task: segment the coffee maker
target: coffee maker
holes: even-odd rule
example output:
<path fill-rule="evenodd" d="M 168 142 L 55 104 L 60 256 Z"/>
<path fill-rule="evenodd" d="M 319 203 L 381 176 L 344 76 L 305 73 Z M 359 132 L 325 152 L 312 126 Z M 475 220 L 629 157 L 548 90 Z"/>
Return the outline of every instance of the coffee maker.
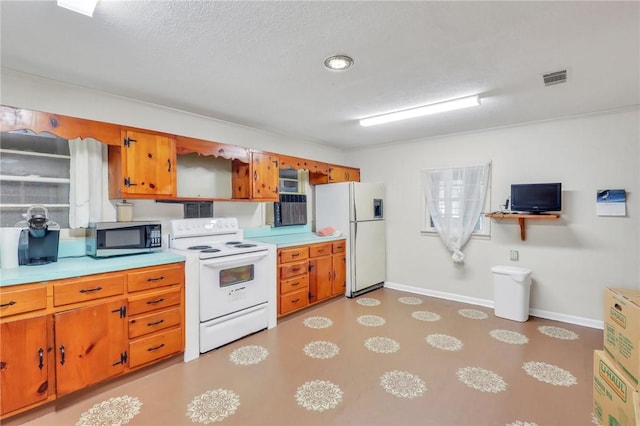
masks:
<path fill-rule="evenodd" d="M 58 255 L 59 236 L 60 228 L 59 224 L 48 219 L 48 211 L 43 205 L 33 205 L 28 210 L 25 216 L 27 220 L 19 222 L 14 226 L 22 228 L 18 241 L 18 265 L 41 265 L 56 262 Z"/>

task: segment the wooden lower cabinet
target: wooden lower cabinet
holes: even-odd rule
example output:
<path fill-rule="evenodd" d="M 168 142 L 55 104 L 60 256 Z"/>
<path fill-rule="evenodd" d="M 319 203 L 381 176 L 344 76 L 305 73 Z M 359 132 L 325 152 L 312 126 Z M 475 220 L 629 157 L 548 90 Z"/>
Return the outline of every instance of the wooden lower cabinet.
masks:
<path fill-rule="evenodd" d="M 176 263 L 68 279 L 0 288 L 0 331 L 2 341 L 0 347 L 0 419 L 5 419 L 62 396 L 182 352 L 184 348 L 184 263 Z"/>
<path fill-rule="evenodd" d="M 54 315 L 55 329 L 56 387 L 57 396 L 61 396 L 107 379 L 123 372 L 127 366 L 126 361 L 127 342 L 126 335 L 126 298 L 115 301 L 58 313 Z"/>
<path fill-rule="evenodd" d="M 345 239 L 331 242 L 303 245 L 278 249 L 278 316 L 283 316 L 297 311 L 311 305 L 345 293 L 346 283 Z"/>
<path fill-rule="evenodd" d="M 50 346 L 48 337 L 47 316 L 41 315 L 36 317 L 4 323 L 0 325 L 0 333 L 2 341 L 0 347 L 0 406 L 3 414 L 40 402 L 46 401 L 50 394 L 54 394 L 54 384 L 49 382 L 49 370 L 50 366 L 49 353 Z"/>

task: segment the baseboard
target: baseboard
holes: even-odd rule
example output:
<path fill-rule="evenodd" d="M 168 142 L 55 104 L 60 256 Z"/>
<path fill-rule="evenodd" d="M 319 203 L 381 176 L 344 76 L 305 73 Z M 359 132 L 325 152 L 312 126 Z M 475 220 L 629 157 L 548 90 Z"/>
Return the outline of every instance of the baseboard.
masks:
<path fill-rule="evenodd" d="M 385 281 L 384 287 L 387 288 L 426 296 L 486 307 L 493 308 L 494 302 L 491 300 L 469 297 L 453 293 L 444 292 L 415 287 L 397 283 Z M 599 321 L 587 318 L 575 316 L 537 309 L 530 309 L 529 314 L 536 317 L 598 329 L 603 329 L 603 321 Z"/>

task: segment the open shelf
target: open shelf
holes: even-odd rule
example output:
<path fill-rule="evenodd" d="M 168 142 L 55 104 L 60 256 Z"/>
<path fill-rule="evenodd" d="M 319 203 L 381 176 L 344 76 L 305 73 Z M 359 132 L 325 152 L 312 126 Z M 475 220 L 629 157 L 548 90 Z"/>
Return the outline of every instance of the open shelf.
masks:
<path fill-rule="evenodd" d="M 506 219 L 517 219 L 520 227 L 520 232 L 521 240 L 523 241 L 526 239 L 525 222 L 526 219 L 538 220 L 552 220 L 557 219 L 561 216 L 558 214 L 530 214 L 508 213 L 502 213 L 499 212 L 495 213 L 489 213 L 484 216 L 499 220 Z"/>

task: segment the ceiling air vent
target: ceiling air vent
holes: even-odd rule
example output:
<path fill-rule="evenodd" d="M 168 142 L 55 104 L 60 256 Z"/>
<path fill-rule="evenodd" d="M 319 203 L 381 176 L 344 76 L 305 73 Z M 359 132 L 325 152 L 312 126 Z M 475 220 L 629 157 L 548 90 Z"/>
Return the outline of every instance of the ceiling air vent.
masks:
<path fill-rule="evenodd" d="M 564 83 L 567 81 L 567 69 L 559 71 L 543 74 L 543 78 L 545 86 L 549 86 L 557 84 Z"/>

